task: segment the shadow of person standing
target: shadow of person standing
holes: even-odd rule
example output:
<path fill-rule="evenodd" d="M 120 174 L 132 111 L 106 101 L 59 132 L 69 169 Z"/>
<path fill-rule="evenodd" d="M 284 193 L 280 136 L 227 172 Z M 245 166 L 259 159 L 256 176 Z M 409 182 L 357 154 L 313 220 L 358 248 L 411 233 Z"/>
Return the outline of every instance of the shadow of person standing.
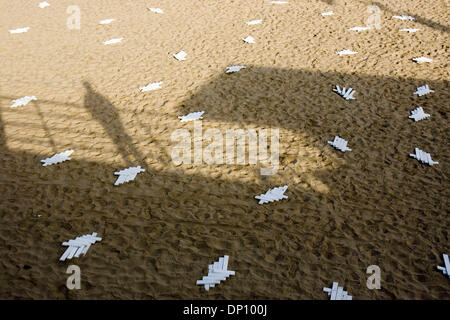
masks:
<path fill-rule="evenodd" d="M 82 83 L 86 90 L 84 101 L 84 107 L 91 113 L 92 117 L 102 125 L 108 135 L 116 146 L 124 161 L 130 166 L 142 165 L 145 157 L 133 146 L 133 142 L 130 136 L 126 132 L 124 126 L 120 120 L 118 112 L 114 105 L 106 98 L 94 91 L 94 90 L 90 84 L 86 81 Z"/>

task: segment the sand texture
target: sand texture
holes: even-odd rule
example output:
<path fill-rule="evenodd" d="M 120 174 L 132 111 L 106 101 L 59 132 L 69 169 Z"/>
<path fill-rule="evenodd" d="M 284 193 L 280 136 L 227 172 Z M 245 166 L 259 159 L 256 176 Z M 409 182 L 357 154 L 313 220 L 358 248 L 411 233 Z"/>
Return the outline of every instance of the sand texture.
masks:
<path fill-rule="evenodd" d="M 356 299 L 449 299 L 450 280 L 435 268 L 443 264 L 442 253 L 450 254 L 449 109 L 449 36 L 450 6 L 445 0 L 355 1 L 287 0 L 290 4 L 274 5 L 268 0 L 222 1 L 54 0 L 49 7 L 40 10 L 38 1 L 1 1 L 0 12 L 0 299 L 329 299 L 322 289 L 337 281 Z M 260 176 L 260 165 L 215 164 L 175 165 L 171 159 L 171 134 L 179 128 L 193 130 L 193 122 L 180 122 L 178 116 L 204 110 L 202 129 L 280 129 L 280 165 L 277 175 Z M 195 282 L 207 274 L 207 266 L 225 254 L 230 256 L 229 268 L 237 273 L 208 292 Z M 85 256 L 59 263 L 64 241 L 96 231 L 103 240 L 93 245 Z M 287 200 L 261 205 L 253 197 L 283 184 L 288 185 Z M 358 32 L 346 29 L 365 25 L 368 4 L 381 8 L 381 28 Z M 115 187 L 115 171 L 139 165 L 146 170 L 133 181 Z M 81 268 L 81 290 L 66 289 L 67 267 L 73 263 Z M 366 285 L 368 265 L 381 267 L 382 290 L 369 290 Z M 77 5 L 81 11 L 81 28 L 73 31 L 66 26 L 69 5 Z M 44 168 L 40 160 L 73 148 L 71 160 Z M 427 166 L 408 156 L 416 146 L 429 153 L 439 165 Z M 346 139 L 353 151 L 343 153 L 326 144 L 337 135 Z M 355 100 L 346 101 L 332 91 L 335 85 L 355 88 Z M 417 123 L 408 118 L 410 111 L 420 106 L 432 117 Z M 38 98 L 25 106 L 10 108 L 13 99 L 34 95 Z M 435 92 L 422 97 L 412 94 L 425 83 Z M 139 87 L 162 81 L 161 89 L 141 93 Z M 433 63 L 416 64 L 411 58 L 423 56 L 433 58 Z M 240 72 L 225 74 L 226 66 L 246 65 Z M 357 51 L 357 55 L 340 57 L 336 52 L 346 49 Z M 392 15 L 414 15 L 415 21 L 395 20 Z M 178 62 L 172 55 L 184 49 L 187 60 Z M 27 33 L 11 34 L 7 30 L 30 27 Z M 104 41 L 122 37 L 122 42 L 104 46 Z M 164 14 L 152 13 L 146 7 L 163 8 Z M 416 33 L 398 32 L 403 28 L 420 28 Z M 249 35 L 256 39 L 253 45 L 241 40 Z M 262 18 L 263 23 L 249 26 L 246 22 Z M 99 25 L 99 20 L 116 19 L 108 25 Z M 319 13 L 333 10 L 335 15 L 323 17 Z"/>

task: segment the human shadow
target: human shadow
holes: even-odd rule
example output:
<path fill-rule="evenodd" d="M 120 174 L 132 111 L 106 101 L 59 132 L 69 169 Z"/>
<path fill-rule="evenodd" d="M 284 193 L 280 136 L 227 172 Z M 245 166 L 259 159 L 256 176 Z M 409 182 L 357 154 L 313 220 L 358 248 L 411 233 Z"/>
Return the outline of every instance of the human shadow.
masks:
<path fill-rule="evenodd" d="M 138 149 L 134 147 L 132 138 L 128 135 L 120 119 L 119 114 L 115 106 L 105 97 L 94 90 L 90 84 L 91 83 L 84 81 L 83 85 L 86 91 L 84 98 L 84 106 L 96 121 L 101 124 L 112 141 L 117 148 L 123 159 L 127 164 L 129 166 L 134 166 L 138 163 L 142 163 L 145 158 L 139 151 Z"/>

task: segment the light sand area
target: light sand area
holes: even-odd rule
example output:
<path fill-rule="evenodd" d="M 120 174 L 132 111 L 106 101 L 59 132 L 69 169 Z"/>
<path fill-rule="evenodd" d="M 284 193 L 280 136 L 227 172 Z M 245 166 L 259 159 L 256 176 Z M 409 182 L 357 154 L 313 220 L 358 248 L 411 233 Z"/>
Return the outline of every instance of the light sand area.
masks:
<path fill-rule="evenodd" d="M 2 1 L 0 12 L 0 299 L 329 299 L 322 289 L 337 281 L 356 299 L 449 299 L 449 279 L 435 269 L 442 264 L 442 253 L 450 253 L 448 208 L 450 196 L 449 169 L 449 5 L 444 1 L 323 1 L 291 0 L 285 5 L 272 5 L 269 0 L 221 1 L 49 0 L 50 6 L 40 10 L 38 1 Z M 193 122 L 180 122 L 178 116 L 205 109 L 203 129 L 280 129 L 280 169 L 275 176 L 260 176 L 260 165 L 173 165 L 171 133 L 180 128 L 193 129 Z M 208 292 L 195 282 L 207 273 L 207 266 L 225 254 L 230 256 L 229 268 L 237 273 Z M 58 262 L 65 249 L 60 243 L 94 231 L 104 240 L 92 246 L 85 257 Z M 281 185 L 288 185 L 287 200 L 259 206 L 254 196 Z M 346 29 L 364 25 L 371 3 L 382 9 L 381 28 L 358 32 Z M 137 164 L 146 169 L 133 181 L 116 187 L 114 172 Z M 66 268 L 72 263 L 81 267 L 81 290 L 66 289 Z M 366 288 L 368 265 L 379 265 L 382 273 L 381 291 Z M 78 5 L 81 11 L 81 29 L 71 31 L 66 25 L 69 5 Z M 73 148 L 72 160 L 43 168 L 40 160 Z M 430 167 L 409 157 L 416 146 L 429 153 L 440 164 Z M 337 85 L 355 88 L 357 100 L 346 101 L 331 91 Z M 336 134 L 346 139 L 352 151 L 341 153 L 327 144 Z M 417 123 L 408 118 L 410 111 L 421 105 L 431 117 Z M 38 98 L 24 107 L 10 108 L 13 99 L 33 95 Z M 422 97 L 413 94 L 417 87 L 427 84 L 436 92 Z M 163 80 L 162 89 L 141 93 L 139 87 Z M 245 70 L 225 75 L 226 66 L 245 65 Z M 432 63 L 417 64 L 411 59 L 422 56 L 434 59 Z M 187 54 L 186 61 L 178 61 L 171 56 L 183 49 Z M 414 15 L 415 21 L 395 20 L 392 15 Z M 339 57 L 336 52 L 346 49 L 357 51 L 356 55 Z M 30 27 L 27 33 L 11 34 L 7 30 Z M 124 38 L 119 44 L 103 45 L 105 40 Z M 250 34 L 255 40 L 254 45 L 241 41 Z M 399 32 L 403 28 L 420 28 L 416 33 Z M 150 12 L 146 7 L 161 8 L 164 14 Z M 262 18 L 263 23 L 249 26 L 246 22 Z M 116 19 L 106 26 L 98 23 L 103 19 Z M 319 13 L 333 10 L 335 15 L 323 17 Z"/>

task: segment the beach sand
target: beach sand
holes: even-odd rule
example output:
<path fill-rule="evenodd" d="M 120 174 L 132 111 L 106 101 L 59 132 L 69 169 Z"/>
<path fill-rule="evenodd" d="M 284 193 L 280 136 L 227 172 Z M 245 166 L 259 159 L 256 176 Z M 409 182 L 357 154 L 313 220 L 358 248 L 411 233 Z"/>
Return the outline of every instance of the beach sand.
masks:
<path fill-rule="evenodd" d="M 223 1 L 161 1 L 59 0 L 40 10 L 38 1 L 17 1 L 0 4 L 0 275 L 0 299 L 329 299 L 322 289 L 337 281 L 356 299 L 449 299 L 449 279 L 435 268 L 442 264 L 442 253 L 450 253 L 448 208 L 450 196 L 449 169 L 449 5 L 444 1 L 321 1 L 291 0 L 285 5 L 271 4 L 269 0 Z M 260 176 L 260 165 L 173 164 L 171 134 L 178 129 L 193 130 L 193 122 L 180 122 L 178 116 L 204 109 L 202 129 L 280 129 L 280 165 L 277 175 Z M 229 268 L 237 273 L 208 292 L 195 282 L 207 274 L 207 266 L 225 254 L 230 256 Z M 104 240 L 91 246 L 86 256 L 60 263 L 64 241 L 95 231 Z M 369 16 L 366 6 L 374 4 L 382 10 L 381 28 L 358 32 L 346 29 L 362 25 Z M 261 205 L 253 197 L 283 184 L 288 185 L 287 200 Z M 146 169 L 131 182 L 115 187 L 115 172 L 137 164 Z M 81 268 L 81 290 L 66 289 L 66 269 L 73 263 Z M 381 290 L 368 290 L 366 268 L 377 264 L 381 270 Z M 73 148 L 71 161 L 44 167 L 40 160 Z M 80 30 L 66 27 L 69 5 L 78 5 L 81 13 Z M 409 157 L 416 146 L 429 153 L 439 165 L 427 166 Z M 346 101 L 331 91 L 337 85 L 354 88 L 356 100 Z M 326 144 L 337 135 L 347 140 L 352 151 L 343 153 Z M 419 122 L 408 119 L 410 111 L 420 106 L 432 117 Z M 33 95 L 38 98 L 24 107 L 10 108 L 13 99 Z M 436 92 L 422 97 L 413 94 L 417 87 L 427 84 Z M 162 89 L 141 93 L 139 87 L 163 80 Z M 433 63 L 416 64 L 411 59 L 422 55 L 433 59 Z M 246 65 L 239 73 L 225 74 L 226 66 Z M 188 54 L 186 61 L 178 61 L 171 56 L 183 49 Z M 392 15 L 414 15 L 415 21 L 395 20 Z M 357 51 L 356 55 L 339 57 L 336 52 L 346 49 Z M 11 34 L 7 31 L 29 26 L 28 33 Z M 102 42 L 123 37 L 120 43 L 105 46 Z M 241 41 L 250 34 L 256 39 L 253 45 Z M 100 19 L 117 19 L 108 25 L 98 25 Z M 403 28 L 420 28 L 416 33 L 398 32 Z M 250 26 L 245 22 L 262 18 L 262 24 Z M 147 7 L 162 8 L 163 14 L 150 12 Z M 323 17 L 319 13 L 333 10 L 335 15 Z"/>

